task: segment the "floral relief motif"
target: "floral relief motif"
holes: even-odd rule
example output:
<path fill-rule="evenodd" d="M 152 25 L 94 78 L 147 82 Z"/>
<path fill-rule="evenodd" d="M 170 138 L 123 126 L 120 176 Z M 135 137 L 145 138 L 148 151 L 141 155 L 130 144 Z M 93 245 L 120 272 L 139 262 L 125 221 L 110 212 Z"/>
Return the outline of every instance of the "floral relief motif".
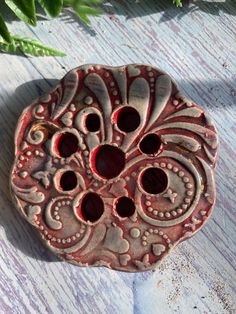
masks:
<path fill-rule="evenodd" d="M 218 140 L 215 128 L 210 118 L 193 102 L 180 93 L 170 76 L 153 67 L 141 65 L 131 65 L 119 67 L 113 67 L 94 65 L 85 65 L 70 71 L 50 94 L 37 100 L 23 111 L 18 123 L 15 136 L 16 154 L 11 177 L 12 194 L 17 207 L 29 222 L 35 226 L 49 248 L 61 257 L 80 266 L 94 265 L 129 271 L 141 271 L 154 268 L 174 246 L 200 229 L 210 216 L 215 201 L 214 170 L 217 154 Z"/>

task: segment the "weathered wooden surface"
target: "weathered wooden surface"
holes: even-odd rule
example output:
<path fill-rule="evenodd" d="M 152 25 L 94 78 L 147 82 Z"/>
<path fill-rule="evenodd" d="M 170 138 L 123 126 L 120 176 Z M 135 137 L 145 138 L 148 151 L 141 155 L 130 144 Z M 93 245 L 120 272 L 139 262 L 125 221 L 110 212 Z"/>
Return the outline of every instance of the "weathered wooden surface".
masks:
<path fill-rule="evenodd" d="M 106 16 L 92 19 L 91 28 L 80 24 L 72 15 L 65 15 L 54 21 L 41 20 L 38 25 L 37 31 L 9 18 L 11 31 L 37 37 L 44 42 L 66 51 L 67 58 L 28 58 L 0 54 L 0 242 L 0 313 L 141 313 L 161 314 L 184 313 L 236 313 L 236 261 L 235 228 L 236 144 L 235 136 L 236 128 L 236 5 L 233 0 L 213 5 L 201 2 L 182 9 L 174 8 L 168 0 L 144 0 L 137 4 L 132 1 L 112 2 L 113 7 L 106 7 Z M 160 67 L 174 77 L 184 92 L 207 110 L 215 121 L 220 135 L 221 145 L 217 170 L 217 179 L 218 201 L 213 215 L 206 227 L 190 240 L 180 245 L 163 263 L 157 271 L 138 274 L 121 273 L 102 268 L 79 268 L 56 260 L 42 245 L 26 222 L 21 219 L 13 207 L 8 189 L 8 177 L 13 158 L 13 134 L 17 119 L 23 108 L 37 96 L 45 92 L 70 69 L 84 63 L 94 63 L 116 65 L 131 63 L 148 63 Z"/>

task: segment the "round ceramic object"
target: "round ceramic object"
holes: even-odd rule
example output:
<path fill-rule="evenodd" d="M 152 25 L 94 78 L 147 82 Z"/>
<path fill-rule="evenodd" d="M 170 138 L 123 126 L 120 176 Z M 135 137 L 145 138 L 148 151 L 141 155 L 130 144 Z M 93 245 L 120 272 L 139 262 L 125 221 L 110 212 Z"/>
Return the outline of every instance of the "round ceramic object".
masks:
<path fill-rule="evenodd" d="M 170 76 L 151 66 L 139 65 L 130 65 L 118 67 L 95 65 L 84 65 L 69 72 L 56 87 L 47 95 L 38 99 L 23 111 L 18 123 L 15 136 L 15 160 L 11 175 L 11 186 L 13 197 L 18 209 L 28 222 L 35 227 L 48 247 L 61 258 L 81 266 L 104 266 L 125 271 L 142 271 L 152 269 L 181 241 L 193 235 L 203 226 L 211 214 L 215 201 L 214 171 L 218 144 L 216 131 L 212 121 L 196 104 L 180 93 Z"/>

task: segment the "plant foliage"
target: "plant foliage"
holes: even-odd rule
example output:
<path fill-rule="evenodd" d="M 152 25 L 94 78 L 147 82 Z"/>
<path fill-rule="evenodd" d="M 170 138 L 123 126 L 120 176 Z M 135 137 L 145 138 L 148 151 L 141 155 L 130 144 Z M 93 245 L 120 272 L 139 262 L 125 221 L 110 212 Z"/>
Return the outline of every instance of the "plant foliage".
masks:
<path fill-rule="evenodd" d="M 39 56 L 65 56 L 65 54 L 64 53 L 54 49 L 46 46 L 39 42 L 33 39 L 29 38 L 24 38 L 14 35 L 16 36 L 11 36 L 11 43 L 1 43 L 0 48 L 2 52 L 12 53 L 16 53 L 21 52 L 26 55 Z"/>
<path fill-rule="evenodd" d="M 176 4 L 177 7 L 182 7 L 182 1 L 180 0 L 173 0 L 173 3 Z"/>
<path fill-rule="evenodd" d="M 35 8 L 35 4 L 34 0 L 5 0 L 5 2 L 8 6 L 14 13 L 17 17 L 26 23 L 27 23 L 33 26 L 36 26 L 36 19 Z"/>
<path fill-rule="evenodd" d="M 102 12 L 97 7 L 97 5 L 101 4 L 103 0 L 36 0 L 5 0 L 4 4 L 10 8 L 17 17 L 24 22 L 32 26 L 36 26 L 37 22 L 36 11 L 36 1 L 41 6 L 49 17 L 54 18 L 59 15 L 64 7 L 71 7 L 84 23 L 90 23 L 88 16 L 90 15 L 97 16 Z M 11 53 L 18 53 L 20 52 L 26 55 L 39 56 L 64 56 L 64 53 L 46 46 L 39 42 L 33 39 L 21 37 L 10 34 L 10 33 L 2 15 L 0 13 L 0 51 Z"/>
<path fill-rule="evenodd" d="M 36 1 L 40 5 L 48 16 L 54 18 L 59 15 L 64 7 L 71 7 L 84 23 L 89 23 L 89 16 L 97 16 L 101 14 L 101 10 L 97 6 L 103 2 L 103 0 L 4 0 L 4 5 L 8 6 L 20 20 L 35 27 L 37 23 L 36 10 Z M 4 21 L 4 17 L 0 14 L 0 51 L 11 53 L 18 53 L 20 52 L 27 55 L 38 56 L 64 56 L 65 54 L 52 48 L 48 47 L 33 39 L 27 38 L 22 38 L 16 35 L 11 35 Z M 172 0 L 178 6 L 182 6 L 181 0 Z"/>
<path fill-rule="evenodd" d="M 38 0 L 39 3 L 45 11 L 47 15 L 51 17 L 55 17 L 59 15 L 62 9 L 63 5 L 63 0 Z"/>

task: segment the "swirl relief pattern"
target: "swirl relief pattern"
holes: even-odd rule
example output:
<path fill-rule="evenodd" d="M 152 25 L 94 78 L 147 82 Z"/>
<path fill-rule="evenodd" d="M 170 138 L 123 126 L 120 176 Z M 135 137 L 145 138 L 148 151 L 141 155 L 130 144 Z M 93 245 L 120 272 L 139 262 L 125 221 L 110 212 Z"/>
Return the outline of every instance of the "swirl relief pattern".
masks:
<path fill-rule="evenodd" d="M 216 131 L 212 121 L 200 107 L 180 93 L 170 76 L 153 67 L 141 65 L 131 65 L 119 67 L 113 67 L 94 65 L 85 65 L 70 71 L 50 94 L 40 98 L 24 110 L 18 122 L 15 137 L 15 159 L 11 176 L 11 187 L 14 200 L 19 211 L 38 231 L 47 246 L 61 258 L 81 266 L 96 265 L 127 271 L 141 271 L 154 268 L 179 242 L 191 236 L 201 228 L 210 216 L 215 200 L 214 170 L 216 161 L 218 142 Z"/>

